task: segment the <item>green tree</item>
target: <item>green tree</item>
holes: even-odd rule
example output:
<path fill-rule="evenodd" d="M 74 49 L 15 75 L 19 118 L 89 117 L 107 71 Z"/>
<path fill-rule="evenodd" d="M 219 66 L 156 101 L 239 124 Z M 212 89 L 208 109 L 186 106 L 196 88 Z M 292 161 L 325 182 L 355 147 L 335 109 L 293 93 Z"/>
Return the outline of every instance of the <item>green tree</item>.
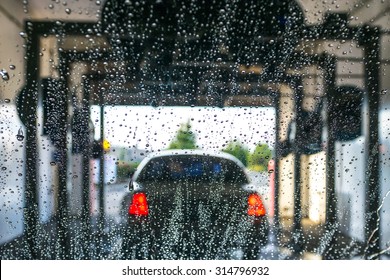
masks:
<path fill-rule="evenodd" d="M 249 151 L 243 144 L 236 140 L 234 140 L 229 142 L 226 148 L 222 150 L 222 151 L 230 154 L 234 156 L 238 159 L 246 166 L 248 165 L 248 161 Z"/>
<path fill-rule="evenodd" d="M 260 143 L 258 144 L 257 144 L 253 152 L 249 156 L 249 168 L 250 168 L 257 171 L 267 171 L 268 167 L 268 163 L 269 161 L 272 157 L 272 151 L 268 145 L 266 144 Z"/>
<path fill-rule="evenodd" d="M 196 142 L 196 137 L 194 133 L 193 133 L 191 129 L 191 125 L 189 121 L 186 122 L 188 123 L 182 123 L 175 137 L 170 144 L 169 143 L 168 149 L 194 149 L 198 148 Z"/>

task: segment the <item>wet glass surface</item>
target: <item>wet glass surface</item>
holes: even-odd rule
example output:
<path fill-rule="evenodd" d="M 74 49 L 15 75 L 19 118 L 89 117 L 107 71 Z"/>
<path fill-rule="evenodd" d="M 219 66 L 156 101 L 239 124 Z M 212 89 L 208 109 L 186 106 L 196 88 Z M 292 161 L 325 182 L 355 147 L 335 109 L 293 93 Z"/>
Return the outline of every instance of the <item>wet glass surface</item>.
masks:
<path fill-rule="evenodd" d="M 26 1 L 1 1 L 0 10 L 0 202 L 0 257 L 4 259 L 389 259 L 390 237 L 390 188 L 390 141 L 388 79 L 390 52 L 390 22 L 387 1 L 283 1 L 200 0 L 166 1 L 139 0 L 73 1 L 30 0 Z M 153 157 L 158 153 L 173 153 L 170 157 Z"/>

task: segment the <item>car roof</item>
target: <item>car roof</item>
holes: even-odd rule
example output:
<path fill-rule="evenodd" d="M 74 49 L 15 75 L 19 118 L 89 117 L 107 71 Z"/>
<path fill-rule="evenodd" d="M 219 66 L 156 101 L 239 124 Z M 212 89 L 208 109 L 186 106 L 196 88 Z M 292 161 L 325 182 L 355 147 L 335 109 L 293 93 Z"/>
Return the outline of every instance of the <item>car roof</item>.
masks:
<path fill-rule="evenodd" d="M 206 156 L 210 156 L 219 158 L 223 158 L 234 162 L 241 168 L 245 171 L 245 167 L 242 162 L 232 155 L 221 151 L 202 150 L 200 149 L 194 150 L 196 149 L 173 149 L 169 150 L 163 150 L 149 153 L 141 162 L 137 169 L 137 170 L 134 174 L 133 178 L 136 179 L 141 171 L 144 167 L 151 159 L 161 157 L 176 156 L 191 155 Z"/>

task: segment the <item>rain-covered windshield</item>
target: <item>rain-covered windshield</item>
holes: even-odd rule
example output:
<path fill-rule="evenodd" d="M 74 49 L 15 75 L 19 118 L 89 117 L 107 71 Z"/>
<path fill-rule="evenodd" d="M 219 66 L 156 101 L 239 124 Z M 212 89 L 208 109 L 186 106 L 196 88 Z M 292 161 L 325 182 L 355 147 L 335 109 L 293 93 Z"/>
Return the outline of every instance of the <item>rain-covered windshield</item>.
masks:
<path fill-rule="evenodd" d="M 0 256 L 3 260 L 59 259 L 166 259 L 342 260 L 390 259 L 390 99 L 389 95 L 390 27 L 389 1 L 372 0 L 328 1 L 306 0 L 74 0 L 1 0 L 0 7 Z M 202 193 L 195 197 L 177 186 L 200 181 L 218 184 L 218 194 Z M 174 193 L 162 194 L 159 186 L 162 181 L 176 187 Z M 167 212 L 154 210 L 162 205 L 169 206 Z M 224 188 L 225 184 L 233 182 L 237 188 Z M 214 233 L 213 238 L 205 239 L 205 233 Z M 154 187 L 146 189 L 145 182 Z M 170 254 L 165 254 L 168 245 Z"/>

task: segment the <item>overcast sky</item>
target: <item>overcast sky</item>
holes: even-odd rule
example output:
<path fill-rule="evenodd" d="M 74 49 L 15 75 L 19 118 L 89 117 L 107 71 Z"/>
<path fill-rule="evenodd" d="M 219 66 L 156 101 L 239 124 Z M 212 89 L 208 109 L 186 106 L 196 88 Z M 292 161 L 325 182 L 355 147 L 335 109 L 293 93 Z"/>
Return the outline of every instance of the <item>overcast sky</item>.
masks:
<path fill-rule="evenodd" d="M 223 148 L 222 145 L 234 139 L 238 139 L 252 150 L 257 143 L 267 143 L 272 146 L 274 144 L 275 132 L 274 130 L 275 122 L 274 108 L 235 108 L 231 107 L 227 108 L 195 107 L 161 107 L 155 108 L 148 106 L 107 106 L 105 109 L 105 138 L 114 146 L 132 147 L 136 146 L 141 149 L 156 150 L 161 149 L 165 149 L 174 137 L 181 123 L 186 123 L 189 119 L 192 126 L 192 131 L 195 133 L 198 145 L 205 149 L 214 149 L 219 150 Z M 95 126 L 95 139 L 100 139 L 100 118 L 99 107 L 92 107 L 91 118 Z"/>

